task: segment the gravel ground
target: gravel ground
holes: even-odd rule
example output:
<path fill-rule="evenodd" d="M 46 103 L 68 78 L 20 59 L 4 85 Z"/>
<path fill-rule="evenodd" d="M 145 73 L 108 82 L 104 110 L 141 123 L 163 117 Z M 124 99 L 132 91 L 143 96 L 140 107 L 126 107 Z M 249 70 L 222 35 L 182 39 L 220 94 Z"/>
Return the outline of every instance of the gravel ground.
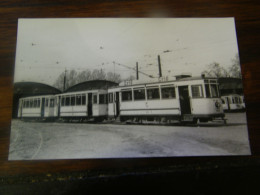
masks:
<path fill-rule="evenodd" d="M 228 120 L 227 126 L 221 123 L 206 123 L 195 126 L 173 126 L 151 125 L 136 125 L 114 124 L 64 123 L 52 122 L 26 122 L 18 120 L 13 120 L 10 139 L 9 160 L 55 159 L 103 158 L 119 158 L 142 157 L 158 157 L 181 156 L 195 156 L 218 155 L 249 155 L 250 151 L 245 113 L 230 113 L 225 115 Z"/>

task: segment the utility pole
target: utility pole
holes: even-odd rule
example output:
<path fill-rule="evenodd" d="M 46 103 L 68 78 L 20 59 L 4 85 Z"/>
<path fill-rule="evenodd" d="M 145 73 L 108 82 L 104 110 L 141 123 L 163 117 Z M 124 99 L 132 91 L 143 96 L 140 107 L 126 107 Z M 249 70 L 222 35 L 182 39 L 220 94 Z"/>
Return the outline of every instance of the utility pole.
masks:
<path fill-rule="evenodd" d="M 66 81 L 66 74 L 67 70 L 65 69 L 64 81 L 63 86 L 63 91 L 65 91 Z"/>
<path fill-rule="evenodd" d="M 136 80 L 139 80 L 139 75 L 138 72 L 139 74 L 138 69 L 138 62 L 136 62 Z"/>
<path fill-rule="evenodd" d="M 158 55 L 158 59 L 159 73 L 159 78 L 162 77 L 161 64 L 160 55 Z"/>

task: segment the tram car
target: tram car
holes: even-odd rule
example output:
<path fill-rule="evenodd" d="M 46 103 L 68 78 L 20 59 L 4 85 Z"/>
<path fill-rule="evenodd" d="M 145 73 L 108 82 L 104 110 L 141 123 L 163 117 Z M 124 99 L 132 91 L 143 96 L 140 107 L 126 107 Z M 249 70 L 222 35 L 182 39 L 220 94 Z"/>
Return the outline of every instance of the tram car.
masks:
<path fill-rule="evenodd" d="M 30 97 L 20 98 L 19 102 L 18 117 L 24 119 L 53 119 L 58 116 L 56 115 L 55 114 L 55 96 L 53 95 L 47 95 L 43 96 L 36 96 Z"/>
<path fill-rule="evenodd" d="M 172 81 L 163 80 L 155 82 L 155 81 L 144 83 L 139 83 L 138 81 L 126 82 L 118 87 L 112 89 L 108 89 L 108 94 L 109 100 L 108 104 L 109 112 L 108 110 L 109 116 L 119 116 L 121 121 L 132 120 L 138 121 L 142 120 L 155 121 L 169 121 L 190 122 L 196 123 L 200 121 L 205 122 L 218 118 L 224 120 L 224 115 L 220 97 L 219 95 L 217 79 L 200 77 L 196 78 L 190 77 L 188 78 L 183 78 Z"/>
<path fill-rule="evenodd" d="M 228 112 L 237 111 L 241 111 L 245 110 L 245 108 L 244 97 L 240 95 L 236 94 L 228 94 L 230 95 L 221 96 L 222 104 L 224 111 Z"/>
<path fill-rule="evenodd" d="M 101 121 L 107 118 L 108 111 L 107 96 L 107 90 L 90 90 L 86 91 L 74 92 L 68 93 L 64 93 L 56 96 L 57 101 L 58 111 L 57 115 L 61 118 L 67 120 L 77 119 L 82 120 L 89 119 L 93 119 L 97 121 Z"/>

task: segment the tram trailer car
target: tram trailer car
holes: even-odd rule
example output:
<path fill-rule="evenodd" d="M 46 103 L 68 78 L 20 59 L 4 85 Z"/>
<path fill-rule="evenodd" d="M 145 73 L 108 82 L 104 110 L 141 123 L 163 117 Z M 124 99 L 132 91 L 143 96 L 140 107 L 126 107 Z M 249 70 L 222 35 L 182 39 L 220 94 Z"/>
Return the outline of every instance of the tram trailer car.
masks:
<path fill-rule="evenodd" d="M 175 120 L 182 122 L 191 122 L 195 123 L 200 121 L 205 122 L 215 119 L 221 119 L 225 121 L 224 117 L 225 117 L 219 95 L 217 79 L 213 78 L 201 78 L 190 77 L 187 78 L 171 81 L 154 82 L 144 83 L 131 82 L 127 84 L 112 89 L 108 89 L 108 93 L 109 101 L 108 105 L 109 111 L 108 110 L 109 116 L 120 116 L 120 121 L 133 120 L 155 120 L 159 121 L 164 120 L 168 121 Z M 120 99 L 118 103 L 117 97 Z"/>
<path fill-rule="evenodd" d="M 55 113 L 55 96 L 53 95 L 47 95 L 43 96 L 36 96 L 30 97 L 20 98 L 19 102 L 18 117 L 18 118 L 25 119 L 53 119 L 57 117 L 57 116 Z"/>
<path fill-rule="evenodd" d="M 57 103 L 58 101 L 57 105 L 59 106 L 57 115 L 61 118 L 66 120 L 70 120 L 77 119 L 82 120 L 89 119 L 93 119 L 97 121 L 101 121 L 107 118 L 108 111 L 107 96 L 107 90 L 87 90 L 89 91 L 85 91 L 66 93 L 56 95 Z"/>
<path fill-rule="evenodd" d="M 222 104 L 224 111 L 228 112 L 243 111 L 245 110 L 244 96 L 243 96 L 236 94 L 228 94 L 230 95 L 221 96 Z"/>

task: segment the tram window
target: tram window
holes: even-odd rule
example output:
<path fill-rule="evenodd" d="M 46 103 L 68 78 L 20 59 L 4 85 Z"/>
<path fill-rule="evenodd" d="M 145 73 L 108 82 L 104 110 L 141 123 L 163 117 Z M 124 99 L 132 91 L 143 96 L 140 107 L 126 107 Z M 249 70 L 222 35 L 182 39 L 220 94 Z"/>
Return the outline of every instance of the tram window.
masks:
<path fill-rule="evenodd" d="M 30 100 L 30 108 L 33 108 L 33 100 Z"/>
<path fill-rule="evenodd" d="M 209 84 L 206 84 L 205 86 L 206 92 L 206 96 L 207 98 L 211 97 L 210 94 Z"/>
<path fill-rule="evenodd" d="M 97 104 L 97 95 L 95 95 L 97 94 L 93 95 L 93 104 Z"/>
<path fill-rule="evenodd" d="M 224 103 L 225 105 L 225 100 L 223 99 L 221 99 L 223 105 Z"/>
<path fill-rule="evenodd" d="M 108 99 L 109 103 L 113 103 L 113 93 L 109 93 L 108 95 L 109 101 Z"/>
<path fill-rule="evenodd" d="M 65 106 L 65 97 L 62 97 L 61 101 L 61 105 L 64 106 Z"/>
<path fill-rule="evenodd" d="M 81 95 L 77 95 L 76 98 L 76 105 L 81 105 Z"/>
<path fill-rule="evenodd" d="M 239 98 L 238 97 L 234 97 L 233 99 L 234 101 L 232 102 L 237 104 L 240 103 L 239 100 Z"/>
<path fill-rule="evenodd" d="M 86 95 L 84 94 L 82 94 L 82 105 L 86 105 Z"/>
<path fill-rule="evenodd" d="M 239 103 L 244 103 L 242 97 L 239 98 Z"/>
<path fill-rule="evenodd" d="M 75 96 L 71 96 L 71 106 L 75 106 Z"/>
<path fill-rule="evenodd" d="M 33 102 L 33 107 L 36 108 L 37 106 L 37 99 L 34 99 Z"/>
<path fill-rule="evenodd" d="M 50 99 L 50 107 L 54 107 L 54 99 Z"/>
<path fill-rule="evenodd" d="M 150 89 L 147 89 L 147 99 L 150 99 L 148 100 L 153 99 L 159 99 L 160 98 L 159 95 L 159 88 L 154 88 Z"/>
<path fill-rule="evenodd" d="M 122 101 L 131 101 L 132 99 L 132 91 L 122 91 Z"/>
<path fill-rule="evenodd" d="M 26 108 L 29 108 L 29 100 L 26 100 Z"/>
<path fill-rule="evenodd" d="M 40 99 L 37 99 L 37 107 L 40 107 Z"/>
<path fill-rule="evenodd" d="M 211 86 L 210 84 L 211 90 L 211 97 L 218 97 L 218 92 L 217 85 L 212 84 Z"/>
<path fill-rule="evenodd" d="M 166 87 L 168 88 L 164 87 L 166 88 L 161 88 L 161 91 L 162 99 L 172 99 L 176 97 L 175 90 L 175 88 L 173 87 Z"/>
<path fill-rule="evenodd" d="M 23 108 L 27 107 L 26 106 L 26 101 L 23 100 Z"/>
<path fill-rule="evenodd" d="M 193 98 L 198 98 L 203 97 L 202 88 L 202 86 L 200 85 L 193 85 L 192 87 L 191 85 L 192 95 Z"/>
<path fill-rule="evenodd" d="M 145 100 L 145 90 L 143 89 L 135 89 L 134 92 L 134 100 Z"/>
<path fill-rule="evenodd" d="M 99 104 L 106 104 L 106 95 L 104 94 L 100 94 L 99 97 Z"/>
<path fill-rule="evenodd" d="M 217 85 L 215 84 L 209 84 L 211 85 L 207 84 L 205 85 L 206 93 L 206 97 L 210 97 L 214 98 L 219 97 Z"/>
<path fill-rule="evenodd" d="M 45 103 L 45 107 L 49 107 L 48 106 L 49 102 L 48 104 L 49 100 L 50 99 L 46 99 Z"/>
<path fill-rule="evenodd" d="M 65 97 L 65 106 L 69 106 L 70 104 L 70 96 L 66 96 L 68 97 Z"/>

